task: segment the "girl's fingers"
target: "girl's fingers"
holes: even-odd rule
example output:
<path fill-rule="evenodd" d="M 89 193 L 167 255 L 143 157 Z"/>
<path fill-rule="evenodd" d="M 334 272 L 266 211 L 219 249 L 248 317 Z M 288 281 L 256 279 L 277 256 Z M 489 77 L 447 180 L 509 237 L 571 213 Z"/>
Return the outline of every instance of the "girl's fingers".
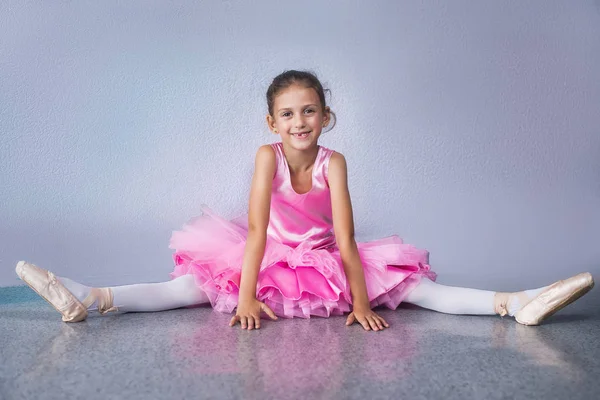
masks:
<path fill-rule="evenodd" d="M 254 316 L 255 329 L 260 329 L 260 315 L 256 316 Z"/>
<path fill-rule="evenodd" d="M 389 328 L 389 324 L 381 317 L 379 317 L 383 324 L 386 328 Z"/>
<path fill-rule="evenodd" d="M 383 329 L 383 327 L 388 328 L 389 326 L 389 325 L 385 320 L 384 318 L 375 313 L 373 313 L 376 320 L 377 321 L 380 328 Z"/>
<path fill-rule="evenodd" d="M 261 308 L 261 310 L 265 312 L 272 320 L 277 320 L 278 318 L 275 314 L 266 304 L 262 303 Z"/>
<path fill-rule="evenodd" d="M 367 331 L 371 329 L 369 325 L 369 323 L 367 319 L 363 317 L 362 319 L 359 319 L 359 322 L 363 327 Z"/>
<path fill-rule="evenodd" d="M 377 325 L 377 326 L 381 331 L 384 327 L 381 317 L 377 316 L 379 315 L 374 315 L 374 319 Z"/>
<path fill-rule="evenodd" d="M 347 318 L 346 324 L 347 326 L 351 325 L 355 322 L 355 318 L 354 313 L 350 313 Z"/>
<path fill-rule="evenodd" d="M 360 320 L 358 320 L 353 312 L 348 315 L 346 322 L 346 326 L 352 325 L 355 321 L 361 324 L 365 330 L 372 330 L 376 331 L 385 329 L 390 327 L 386 320 L 375 313 Z M 231 318 L 228 326 L 232 327 L 240 322 L 242 329 L 260 329 L 260 316 L 255 316 L 243 317 L 236 315 Z M 265 312 L 271 319 L 276 320 L 279 318 L 274 313 L 264 302 L 260 309 Z"/>
<path fill-rule="evenodd" d="M 378 324 L 377 326 L 376 318 L 375 320 L 374 316 L 370 316 L 368 317 L 367 318 L 367 322 L 368 320 L 370 326 L 374 331 L 378 331 L 379 329 Z"/>
<path fill-rule="evenodd" d="M 369 314 L 365 316 L 356 317 L 356 316 L 353 312 L 348 315 L 346 322 L 347 327 L 348 326 L 355 322 L 357 322 L 361 324 L 365 330 L 369 330 L 378 331 L 383 329 L 389 327 L 389 325 L 385 320 L 375 313 Z"/>
<path fill-rule="evenodd" d="M 239 321 L 242 329 L 246 329 L 251 330 L 256 329 L 260 329 L 260 312 L 259 310 L 256 314 L 242 315 L 236 315 L 231 318 L 229 325 L 233 326 Z M 272 310 L 265 304 L 261 302 L 260 310 L 265 312 L 271 319 L 276 320 L 279 319 Z"/>

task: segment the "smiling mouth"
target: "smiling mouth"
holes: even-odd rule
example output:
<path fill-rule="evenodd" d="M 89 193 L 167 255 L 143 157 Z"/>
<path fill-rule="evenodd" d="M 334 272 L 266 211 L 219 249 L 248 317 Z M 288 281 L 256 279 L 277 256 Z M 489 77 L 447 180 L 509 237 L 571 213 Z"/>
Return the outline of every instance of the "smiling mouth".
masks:
<path fill-rule="evenodd" d="M 300 138 L 304 138 L 308 136 L 310 132 L 302 132 L 298 133 L 292 133 L 292 135 L 297 137 Z"/>

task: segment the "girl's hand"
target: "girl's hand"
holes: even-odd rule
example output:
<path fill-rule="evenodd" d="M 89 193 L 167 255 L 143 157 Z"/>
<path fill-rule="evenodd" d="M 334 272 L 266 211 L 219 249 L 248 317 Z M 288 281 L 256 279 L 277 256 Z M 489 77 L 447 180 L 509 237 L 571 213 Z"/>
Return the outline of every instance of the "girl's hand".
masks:
<path fill-rule="evenodd" d="M 369 331 L 370 330 L 379 331 L 389 327 L 389 324 L 381 317 L 377 314 L 371 310 L 369 306 L 357 306 L 359 307 L 354 307 L 353 311 L 347 316 L 346 326 L 352 325 L 355 321 L 361 324 L 365 330 Z"/>
<path fill-rule="evenodd" d="M 264 303 L 254 299 L 247 301 L 239 301 L 236 311 L 236 315 L 232 317 L 229 326 L 232 327 L 239 321 L 241 324 L 241 328 L 251 330 L 255 328 L 260 329 L 260 317 L 261 311 L 265 312 L 273 321 L 278 319 L 274 312 Z"/>

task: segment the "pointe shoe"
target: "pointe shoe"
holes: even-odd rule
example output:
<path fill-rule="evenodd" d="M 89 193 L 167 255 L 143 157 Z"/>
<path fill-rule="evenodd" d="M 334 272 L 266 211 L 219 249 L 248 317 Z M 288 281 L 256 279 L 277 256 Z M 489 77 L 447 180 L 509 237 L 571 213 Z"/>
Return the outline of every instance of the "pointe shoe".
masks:
<path fill-rule="evenodd" d="M 551 285 L 522 308 L 515 314 L 515 318 L 518 323 L 525 325 L 539 325 L 542 321 L 573 302 L 583 296 L 593 288 L 594 282 L 592 275 L 589 272 L 581 273 L 565 280 L 561 280 Z"/>
<path fill-rule="evenodd" d="M 88 309 L 96 300 L 97 302 L 97 311 L 102 315 L 106 314 L 106 313 L 115 311 L 119 311 L 117 307 L 113 305 L 113 293 L 111 289 L 106 287 L 104 288 L 91 288 L 89 295 L 83 300 L 82 304 Z"/>
<path fill-rule="evenodd" d="M 21 261 L 17 263 L 16 272 L 19 277 L 37 293 L 62 314 L 62 320 L 65 322 L 79 322 L 85 320 L 88 315 L 88 308 L 98 299 L 98 311 L 102 314 L 112 311 L 118 311 L 118 308 L 112 306 L 113 300 L 112 290 L 109 288 L 92 288 L 89 295 L 81 302 L 58 280 L 54 274 L 33 264 Z"/>

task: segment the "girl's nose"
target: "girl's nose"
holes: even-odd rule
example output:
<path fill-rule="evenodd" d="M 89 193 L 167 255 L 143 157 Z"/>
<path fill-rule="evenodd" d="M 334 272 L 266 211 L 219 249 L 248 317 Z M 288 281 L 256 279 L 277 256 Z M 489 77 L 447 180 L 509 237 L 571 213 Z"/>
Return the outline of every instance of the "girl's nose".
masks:
<path fill-rule="evenodd" d="M 305 122 L 303 117 L 301 116 L 297 116 L 295 119 L 294 123 L 296 128 L 301 128 L 305 126 Z"/>

